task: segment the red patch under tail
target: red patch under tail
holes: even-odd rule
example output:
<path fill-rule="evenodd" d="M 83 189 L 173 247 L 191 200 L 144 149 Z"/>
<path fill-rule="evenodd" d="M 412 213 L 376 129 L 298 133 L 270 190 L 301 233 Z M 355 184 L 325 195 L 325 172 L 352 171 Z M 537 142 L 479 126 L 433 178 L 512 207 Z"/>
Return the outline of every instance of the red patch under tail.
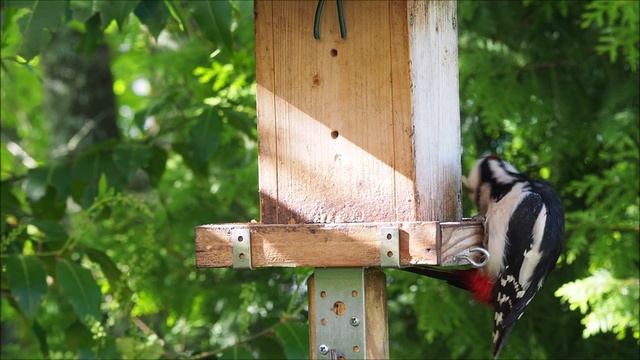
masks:
<path fill-rule="evenodd" d="M 471 292 L 476 300 L 483 303 L 493 306 L 493 291 L 494 283 L 479 270 L 474 269 L 474 270 L 463 271 L 462 277 L 466 288 Z"/>

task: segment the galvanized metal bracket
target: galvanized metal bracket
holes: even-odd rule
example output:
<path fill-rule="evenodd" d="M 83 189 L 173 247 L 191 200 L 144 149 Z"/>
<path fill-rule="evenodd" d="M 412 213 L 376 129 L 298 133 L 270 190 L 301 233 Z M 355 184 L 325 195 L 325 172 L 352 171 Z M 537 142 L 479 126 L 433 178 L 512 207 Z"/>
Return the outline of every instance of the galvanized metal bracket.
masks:
<path fill-rule="evenodd" d="M 315 324 L 318 347 L 316 351 L 319 359 L 364 359 L 367 353 L 366 342 L 365 296 L 364 277 L 364 268 L 333 268 L 321 269 L 315 268 L 315 289 L 316 315 Z"/>
<path fill-rule="evenodd" d="M 249 228 L 235 228 L 231 230 L 232 252 L 233 257 L 232 262 L 233 268 L 246 269 L 251 269 L 251 237 Z"/>
<path fill-rule="evenodd" d="M 380 267 L 389 267 L 400 268 L 400 262 L 399 229 L 396 227 L 384 227 L 380 229 L 379 241 L 380 243 Z"/>

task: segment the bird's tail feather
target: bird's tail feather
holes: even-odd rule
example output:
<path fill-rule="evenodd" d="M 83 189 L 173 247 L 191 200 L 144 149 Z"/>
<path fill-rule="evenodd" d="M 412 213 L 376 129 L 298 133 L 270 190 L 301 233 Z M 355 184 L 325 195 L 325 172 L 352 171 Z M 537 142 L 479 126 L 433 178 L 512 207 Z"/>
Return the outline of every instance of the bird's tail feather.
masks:
<path fill-rule="evenodd" d="M 493 350 L 493 355 L 494 359 L 497 359 L 503 347 L 506 343 L 506 340 L 511 332 L 512 326 L 506 328 L 502 327 L 494 329 Z"/>
<path fill-rule="evenodd" d="M 437 279 L 447 281 L 451 285 L 457 287 L 461 289 L 468 290 L 468 289 L 461 276 L 459 272 L 453 271 L 448 271 L 437 269 L 430 267 L 410 267 L 406 268 L 402 268 L 401 270 Z"/>

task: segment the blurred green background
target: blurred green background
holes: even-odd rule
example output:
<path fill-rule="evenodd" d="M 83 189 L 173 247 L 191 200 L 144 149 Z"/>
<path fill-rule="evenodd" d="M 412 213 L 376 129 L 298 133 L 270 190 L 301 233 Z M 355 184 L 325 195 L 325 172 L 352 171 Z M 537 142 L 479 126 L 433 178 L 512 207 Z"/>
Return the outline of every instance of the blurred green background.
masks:
<path fill-rule="evenodd" d="M 307 356 L 306 279 L 311 269 L 236 271 L 228 269 L 195 271 L 193 229 L 197 224 L 245 221 L 258 218 L 253 1 L 79 1 L 1 1 L 1 264 L 1 358 L 303 358 Z M 491 150 L 520 169 L 552 183 L 562 196 L 566 211 L 567 245 L 556 269 L 513 332 L 502 358 L 639 358 L 639 184 L 638 1 L 558 1 L 458 2 L 461 109 L 465 172 L 477 157 Z M 390 349 L 393 358 L 489 358 L 493 314 L 462 292 L 432 280 L 393 270 L 388 271 Z M 466 215 L 474 213 L 473 206 L 465 199 Z"/>

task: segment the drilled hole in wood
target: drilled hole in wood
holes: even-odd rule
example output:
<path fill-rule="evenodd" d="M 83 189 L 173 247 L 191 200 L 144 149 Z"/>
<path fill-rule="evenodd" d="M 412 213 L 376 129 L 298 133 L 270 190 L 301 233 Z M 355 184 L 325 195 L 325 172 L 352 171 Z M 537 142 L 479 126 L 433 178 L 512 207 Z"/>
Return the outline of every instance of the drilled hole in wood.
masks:
<path fill-rule="evenodd" d="M 238 241 L 241 242 L 244 240 L 243 237 L 244 236 L 238 236 Z"/>
<path fill-rule="evenodd" d="M 354 347 L 353 345 L 353 352 L 358 353 L 360 350 L 359 346 L 355 345 Z"/>
<path fill-rule="evenodd" d="M 244 259 L 245 258 L 245 254 L 244 253 L 240 253 L 239 256 L 240 259 Z"/>
<path fill-rule="evenodd" d="M 392 234 L 388 233 L 386 237 L 388 240 L 392 239 Z"/>
<path fill-rule="evenodd" d="M 326 297 L 326 291 L 322 291 L 321 290 L 320 295 L 322 298 Z"/>
<path fill-rule="evenodd" d="M 431 248 L 427 248 L 426 250 L 427 252 L 431 252 L 433 250 Z"/>
<path fill-rule="evenodd" d="M 347 359 L 343 356 L 345 355 L 340 355 L 336 358 L 339 360 L 345 360 Z"/>
<path fill-rule="evenodd" d="M 340 301 L 338 301 L 333 304 L 333 308 L 332 310 L 336 315 L 341 316 L 346 312 L 346 304 Z"/>
<path fill-rule="evenodd" d="M 392 257 L 393 256 L 393 252 L 392 251 L 388 251 L 387 254 L 388 257 Z"/>
<path fill-rule="evenodd" d="M 327 320 L 324 318 L 323 317 L 320 321 L 321 325 L 325 326 L 327 324 Z"/>
<path fill-rule="evenodd" d="M 358 295 L 358 291 L 354 290 L 351 292 L 352 297 L 357 297 Z"/>
<path fill-rule="evenodd" d="M 338 53 L 337 49 L 332 49 L 331 48 L 330 53 L 332 57 L 336 57 L 338 54 Z"/>
<path fill-rule="evenodd" d="M 338 138 L 339 134 L 339 133 L 337 130 L 333 130 L 331 133 L 331 137 L 334 139 Z"/>

